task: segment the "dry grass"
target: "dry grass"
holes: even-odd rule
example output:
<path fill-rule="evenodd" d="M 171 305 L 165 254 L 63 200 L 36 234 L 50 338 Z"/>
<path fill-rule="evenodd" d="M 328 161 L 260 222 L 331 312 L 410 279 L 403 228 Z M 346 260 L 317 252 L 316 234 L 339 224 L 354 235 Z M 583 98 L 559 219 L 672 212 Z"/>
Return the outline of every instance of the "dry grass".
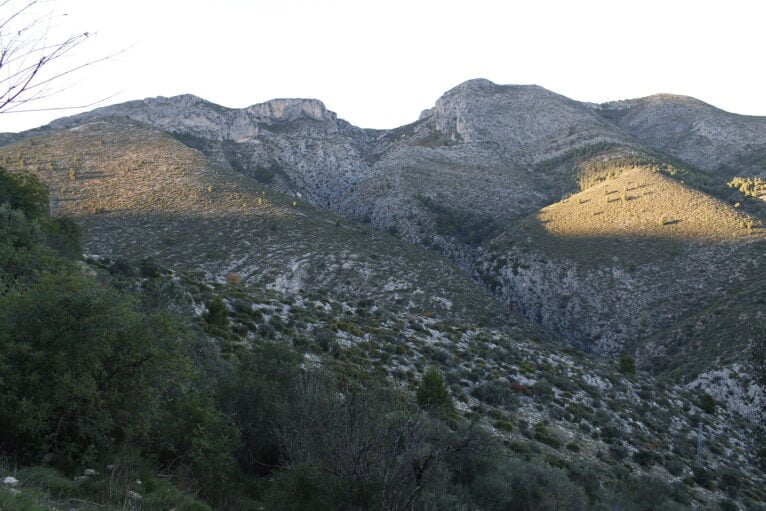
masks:
<path fill-rule="evenodd" d="M 725 245 L 766 241 L 766 232 L 759 220 L 721 201 L 652 170 L 636 168 L 626 171 L 618 177 L 611 179 L 545 208 L 520 222 L 491 244 L 496 250 L 513 245 L 537 251 L 550 258 L 567 260 L 587 265 L 611 264 L 618 259 L 627 265 L 657 263 L 674 259 L 688 250 L 710 252 L 728 251 Z"/>
<path fill-rule="evenodd" d="M 536 218 L 548 233 L 564 237 L 643 237 L 712 242 L 738 240 L 754 237 L 763 238 L 757 220 L 710 196 L 650 170 L 637 168 L 625 172 L 618 177 L 592 187 L 565 200 L 542 209 Z"/>
<path fill-rule="evenodd" d="M 273 204 L 265 195 L 265 190 L 256 187 L 239 175 L 211 165 L 204 155 L 179 143 L 169 135 L 129 122 L 114 123 L 99 121 L 64 131 L 56 132 L 40 140 L 33 140 L 2 148 L 0 164 L 11 170 L 26 170 L 34 172 L 48 184 L 55 199 L 55 213 L 78 217 L 106 213 L 174 213 L 210 215 L 235 213 L 239 214 L 282 215 L 286 213 L 285 208 Z"/>

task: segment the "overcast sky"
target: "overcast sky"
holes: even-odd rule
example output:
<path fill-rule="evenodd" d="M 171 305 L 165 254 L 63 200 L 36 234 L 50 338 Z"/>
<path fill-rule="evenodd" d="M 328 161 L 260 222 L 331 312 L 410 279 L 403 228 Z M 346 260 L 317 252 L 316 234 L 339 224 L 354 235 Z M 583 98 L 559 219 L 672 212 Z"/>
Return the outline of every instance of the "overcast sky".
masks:
<path fill-rule="evenodd" d="M 766 2 L 729 0 L 720 2 L 668 0 L 619 1 L 553 0 L 504 1 L 388 0 L 383 2 L 359 0 L 124 0 L 50 0 L 44 7 L 68 15 L 57 19 L 55 30 L 97 32 L 74 56 L 85 61 L 128 47 L 126 52 L 108 62 L 85 69 L 69 89 L 41 107 L 83 105 L 116 93 L 106 104 L 153 96 L 191 93 L 228 107 L 242 107 L 277 97 L 317 97 L 341 117 L 363 128 L 389 128 L 412 122 L 446 90 L 468 79 L 482 77 L 503 84 L 537 84 L 577 100 L 598 102 L 668 92 L 694 96 L 731 112 L 766 116 L 766 30 Z M 0 114 L 0 131 L 19 131 L 77 111 Z"/>

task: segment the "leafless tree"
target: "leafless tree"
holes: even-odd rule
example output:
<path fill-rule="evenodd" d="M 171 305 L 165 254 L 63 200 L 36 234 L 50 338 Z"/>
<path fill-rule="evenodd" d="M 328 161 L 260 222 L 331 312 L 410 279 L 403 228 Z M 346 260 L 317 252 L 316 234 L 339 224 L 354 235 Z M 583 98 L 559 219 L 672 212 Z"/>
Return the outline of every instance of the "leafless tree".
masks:
<path fill-rule="evenodd" d="M 41 12 L 39 8 L 48 2 L 44 0 L 0 0 L 0 113 L 81 108 L 94 105 L 109 98 L 104 98 L 87 105 L 31 108 L 31 104 L 51 97 L 68 88 L 67 78 L 87 67 L 114 57 L 118 52 L 91 59 L 69 62 L 68 58 L 93 35 L 88 32 L 77 33 L 61 37 L 54 35 L 57 15 L 49 11 Z"/>

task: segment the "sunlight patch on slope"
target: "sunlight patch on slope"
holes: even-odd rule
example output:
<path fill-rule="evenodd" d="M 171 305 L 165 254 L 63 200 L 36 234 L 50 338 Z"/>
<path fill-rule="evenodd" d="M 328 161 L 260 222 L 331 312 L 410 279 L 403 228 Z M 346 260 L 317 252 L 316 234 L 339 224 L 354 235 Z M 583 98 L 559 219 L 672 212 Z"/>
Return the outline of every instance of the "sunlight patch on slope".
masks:
<path fill-rule="evenodd" d="M 744 240 L 763 236 L 761 227 L 755 219 L 708 195 L 685 186 L 654 171 L 637 168 L 625 172 L 618 177 L 599 184 L 557 203 L 542 209 L 535 218 L 547 233 L 561 237 L 634 237 L 708 241 Z"/>

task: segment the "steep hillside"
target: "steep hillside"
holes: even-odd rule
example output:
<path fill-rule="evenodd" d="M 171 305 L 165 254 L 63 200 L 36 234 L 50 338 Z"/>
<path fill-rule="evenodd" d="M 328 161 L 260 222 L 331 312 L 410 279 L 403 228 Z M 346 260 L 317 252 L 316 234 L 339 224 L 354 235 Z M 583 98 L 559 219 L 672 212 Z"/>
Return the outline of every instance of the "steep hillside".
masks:
<path fill-rule="evenodd" d="M 408 240 L 440 247 L 459 260 L 467 258 L 465 248 L 490 236 L 492 230 L 468 236 L 477 224 L 489 225 L 528 213 L 580 187 L 582 163 L 593 160 L 606 161 L 646 155 L 639 145 L 588 106 L 535 86 L 500 86 L 486 80 L 470 80 L 447 92 L 413 124 L 390 130 L 361 130 L 341 120 L 317 100 L 279 99 L 241 109 L 228 109 L 188 95 L 171 98 L 155 98 L 102 108 L 52 123 L 52 128 L 69 127 L 108 116 L 126 116 L 175 134 L 184 143 L 203 151 L 221 164 L 281 191 L 359 220 L 371 222 L 375 228 L 393 231 Z"/>
<path fill-rule="evenodd" d="M 229 109 L 188 94 L 170 98 L 158 97 L 101 108 L 51 123 L 51 128 L 74 127 L 84 122 L 107 117 L 128 117 L 174 134 L 184 143 L 201 150 L 221 164 L 288 194 L 300 193 L 305 200 L 326 207 L 337 203 L 347 192 L 349 187 L 369 171 L 369 159 L 372 152 L 369 133 L 340 119 L 316 99 L 276 99 L 241 109 Z"/>
<path fill-rule="evenodd" d="M 653 171 L 637 168 L 545 208 L 515 225 L 490 243 L 479 260 L 476 273 L 503 301 L 529 318 L 553 329 L 584 349 L 602 353 L 619 352 L 635 339 L 662 332 L 676 322 L 764 275 L 762 256 L 766 247 L 766 232 L 757 220 L 722 202 Z"/>
<path fill-rule="evenodd" d="M 131 118 L 167 132 L 187 146 L 197 148 L 226 176 L 246 175 L 265 187 L 246 181 L 279 211 L 260 224 L 261 237 L 286 239 L 275 218 L 316 220 L 315 214 L 331 227 L 338 219 L 308 207 L 316 204 L 409 241 L 435 249 L 481 280 L 494 295 L 540 324 L 557 330 L 581 346 L 598 351 L 619 351 L 631 337 L 656 334 L 705 305 L 734 291 L 758 260 L 761 236 L 758 221 L 766 216 L 758 185 L 739 191 L 757 171 L 757 165 L 736 167 L 742 182 L 714 174 L 744 155 L 763 150 L 761 119 L 728 114 L 691 98 L 664 95 L 594 106 L 574 101 L 537 86 L 500 85 L 481 79 L 467 81 L 448 91 L 414 123 L 390 130 L 365 130 L 349 125 L 315 99 L 279 99 L 241 109 L 228 109 L 189 95 L 134 101 L 59 120 L 29 136 L 60 129 L 77 130 L 100 119 Z M 327 236 L 370 236 L 385 245 L 393 238 L 344 222 L 338 229 L 295 231 L 285 263 L 292 271 L 263 278 L 295 290 L 307 279 L 302 251 L 319 244 Z M 221 270 L 250 274 L 249 249 L 262 241 L 247 238 L 248 229 L 233 221 L 226 229 L 239 234 L 226 242 L 231 263 Z M 207 259 L 221 253 L 216 246 L 210 254 L 178 248 L 169 233 L 163 245 L 152 249 L 207 268 Z M 188 192 L 198 207 L 227 207 L 205 181 Z M 152 200 L 130 208 L 156 207 L 153 214 L 173 210 L 172 200 L 161 192 Z M 702 190 L 740 206 L 739 211 L 692 189 Z M 86 199 L 91 212 L 100 210 L 100 195 Z M 328 268 L 348 266 L 347 262 L 328 259 Z M 540 210 L 581 189 L 586 192 Z M 620 177 L 629 168 L 640 174 L 633 178 Z M 194 230 L 186 235 L 190 240 L 205 238 Z M 172 173 L 162 176 L 174 187 Z M 231 213 L 237 219 L 238 197 Z M 647 170 L 657 169 L 674 181 Z M 386 250 L 371 250 L 371 258 Z"/>
<path fill-rule="evenodd" d="M 505 313 L 462 272 L 423 250 L 315 208 L 299 200 L 287 198 L 250 179 L 212 162 L 198 151 L 185 146 L 166 133 L 126 119 L 104 119 L 51 133 L 0 149 L 0 163 L 11 170 L 30 170 L 42 178 L 52 189 L 51 209 L 57 214 L 71 215 L 85 228 L 85 253 L 114 258 L 138 259 L 149 256 L 172 267 L 199 270 L 221 281 L 227 273 L 234 273 L 246 281 L 293 293 L 321 289 L 333 295 L 392 302 L 437 315 L 444 313 L 478 321 L 501 318 Z"/>
<path fill-rule="evenodd" d="M 737 175 L 766 176 L 766 117 L 748 116 L 729 113 L 690 97 L 665 94 L 660 94 L 645 98 L 607 103 L 597 106 L 595 110 L 633 136 L 643 144 L 671 155 L 701 168 L 728 176 Z"/>

